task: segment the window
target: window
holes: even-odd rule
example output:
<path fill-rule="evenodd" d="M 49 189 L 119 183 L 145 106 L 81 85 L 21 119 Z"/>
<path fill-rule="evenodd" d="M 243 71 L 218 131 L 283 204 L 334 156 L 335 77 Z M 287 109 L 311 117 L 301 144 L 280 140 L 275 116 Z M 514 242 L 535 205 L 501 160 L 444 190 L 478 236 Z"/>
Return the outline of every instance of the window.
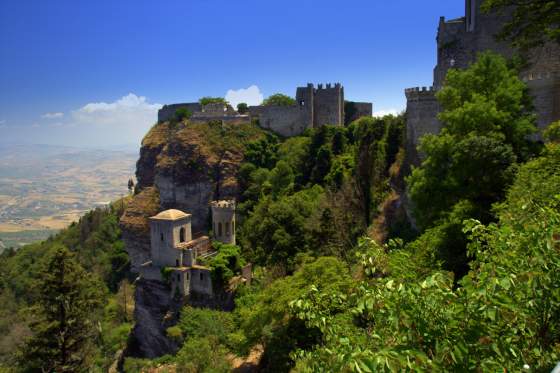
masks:
<path fill-rule="evenodd" d="M 179 267 L 179 261 L 180 260 L 176 259 L 176 267 Z"/>
<path fill-rule="evenodd" d="M 180 238 L 179 239 L 180 242 L 185 242 L 185 228 L 183 227 L 181 227 L 179 233 Z"/>
<path fill-rule="evenodd" d="M 160 235 L 160 238 L 163 243 L 164 239 L 164 236 L 162 232 Z"/>
<path fill-rule="evenodd" d="M 186 272 L 186 279 L 189 280 L 189 272 Z"/>
<path fill-rule="evenodd" d="M 218 224 L 218 236 L 222 236 L 222 224 L 220 221 Z"/>
<path fill-rule="evenodd" d="M 200 272 L 200 281 L 203 281 L 203 274 L 204 273 Z"/>
<path fill-rule="evenodd" d="M 300 106 L 305 106 L 305 100 L 300 100 Z"/>
<path fill-rule="evenodd" d="M 226 222 L 225 225 L 225 231 L 226 235 L 228 235 L 229 237 L 230 233 L 230 226 L 229 222 Z"/>

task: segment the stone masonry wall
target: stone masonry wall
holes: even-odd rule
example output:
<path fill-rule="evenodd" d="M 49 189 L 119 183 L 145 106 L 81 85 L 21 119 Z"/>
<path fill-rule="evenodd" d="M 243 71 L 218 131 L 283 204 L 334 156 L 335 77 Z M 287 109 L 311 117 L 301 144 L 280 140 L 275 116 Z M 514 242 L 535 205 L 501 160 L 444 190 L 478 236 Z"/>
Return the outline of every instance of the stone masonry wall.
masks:
<path fill-rule="evenodd" d="M 301 134 L 308 127 L 308 123 L 306 122 L 307 112 L 305 107 L 295 105 L 293 106 L 272 106 L 262 107 L 266 109 L 260 109 L 259 120 L 260 125 L 262 128 L 269 129 L 285 137 L 295 136 Z"/>
<path fill-rule="evenodd" d="M 313 118 L 313 127 L 316 128 L 325 125 L 342 125 L 344 122 L 344 92 L 342 87 L 338 82 L 333 86 L 328 83 L 324 89 L 320 84 L 315 91 L 314 103 L 313 107 L 314 111 Z"/>
<path fill-rule="evenodd" d="M 161 122 L 166 121 L 170 119 L 174 116 L 177 109 L 184 108 L 188 109 L 192 113 L 201 111 L 203 109 L 199 103 L 180 103 L 178 104 L 164 105 L 158 112 L 158 121 Z"/>
<path fill-rule="evenodd" d="M 437 117 L 440 107 L 435 96 L 435 91 L 433 87 L 419 87 L 406 90 L 407 103 L 406 116 L 407 120 L 406 131 L 406 148 L 408 160 L 413 164 L 420 164 L 422 157 L 417 151 L 417 147 L 420 141 L 420 138 L 426 134 L 439 132 L 442 126 Z"/>

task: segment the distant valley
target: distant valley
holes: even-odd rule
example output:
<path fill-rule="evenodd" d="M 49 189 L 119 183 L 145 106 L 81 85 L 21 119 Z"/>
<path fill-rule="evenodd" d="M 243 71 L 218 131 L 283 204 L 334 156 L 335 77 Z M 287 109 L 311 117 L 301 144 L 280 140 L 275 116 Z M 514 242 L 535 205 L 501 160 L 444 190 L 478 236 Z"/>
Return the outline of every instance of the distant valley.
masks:
<path fill-rule="evenodd" d="M 127 180 L 134 175 L 135 162 L 137 158 L 137 152 L 133 150 L 98 150 L 46 145 L 0 145 L 0 251 L 8 247 L 18 247 L 24 244 L 47 238 L 51 234 L 75 221 L 87 210 L 107 203 L 128 193 Z"/>

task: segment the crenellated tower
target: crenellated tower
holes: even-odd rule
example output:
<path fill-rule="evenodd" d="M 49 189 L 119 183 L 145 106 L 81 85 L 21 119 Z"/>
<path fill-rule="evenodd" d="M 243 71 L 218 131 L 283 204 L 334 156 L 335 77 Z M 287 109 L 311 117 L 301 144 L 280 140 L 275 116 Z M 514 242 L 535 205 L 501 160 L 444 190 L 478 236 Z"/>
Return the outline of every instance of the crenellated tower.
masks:
<path fill-rule="evenodd" d="M 230 244 L 236 244 L 236 239 L 235 230 L 236 226 L 235 211 L 235 200 L 220 200 L 211 202 L 213 229 L 213 238 L 223 243 Z"/>

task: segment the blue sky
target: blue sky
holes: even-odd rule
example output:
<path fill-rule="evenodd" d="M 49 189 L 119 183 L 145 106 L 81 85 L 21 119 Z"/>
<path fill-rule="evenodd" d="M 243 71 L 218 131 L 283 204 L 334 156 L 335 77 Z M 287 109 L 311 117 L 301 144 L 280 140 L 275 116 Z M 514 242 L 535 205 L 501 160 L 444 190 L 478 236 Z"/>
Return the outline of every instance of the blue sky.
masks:
<path fill-rule="evenodd" d="M 431 84 L 436 55 L 435 39 L 439 17 L 454 18 L 464 14 L 464 0 L 358 0 L 334 1 L 282 0 L 174 0 L 170 1 L 118 0 L 0 0 L 0 142 L 25 142 L 100 146 L 130 143 L 138 144 L 141 137 L 155 120 L 155 114 L 160 104 L 198 100 L 202 96 L 224 96 L 228 90 L 239 90 L 255 85 L 264 97 L 277 92 L 294 95 L 296 86 L 312 83 L 342 82 L 347 100 L 372 101 L 376 112 L 405 109 L 404 88 Z"/>

